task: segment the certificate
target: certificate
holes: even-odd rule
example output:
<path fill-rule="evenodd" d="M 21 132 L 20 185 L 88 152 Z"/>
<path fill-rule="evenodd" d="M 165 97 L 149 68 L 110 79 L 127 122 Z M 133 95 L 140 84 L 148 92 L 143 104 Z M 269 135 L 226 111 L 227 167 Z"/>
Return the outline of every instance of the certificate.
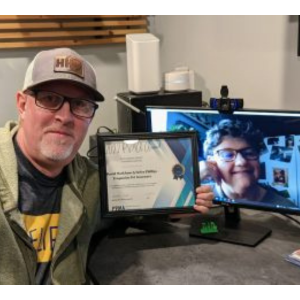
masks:
<path fill-rule="evenodd" d="M 102 212 L 103 216 L 110 216 L 165 213 L 191 211 L 195 201 L 195 189 L 199 182 L 199 175 L 197 153 L 197 136 L 195 132 L 189 132 L 181 133 L 157 133 L 102 135 L 98 135 L 99 167 L 101 179 L 101 194 Z"/>

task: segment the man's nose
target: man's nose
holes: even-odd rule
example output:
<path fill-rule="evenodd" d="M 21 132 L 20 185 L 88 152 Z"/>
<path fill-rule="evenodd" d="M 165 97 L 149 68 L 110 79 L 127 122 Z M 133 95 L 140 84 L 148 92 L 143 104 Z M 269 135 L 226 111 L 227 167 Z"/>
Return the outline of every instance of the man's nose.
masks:
<path fill-rule="evenodd" d="M 68 101 L 65 101 L 62 106 L 57 112 L 56 110 L 56 118 L 60 119 L 61 121 L 66 122 L 73 120 L 73 115 L 71 111 L 70 104 Z"/>

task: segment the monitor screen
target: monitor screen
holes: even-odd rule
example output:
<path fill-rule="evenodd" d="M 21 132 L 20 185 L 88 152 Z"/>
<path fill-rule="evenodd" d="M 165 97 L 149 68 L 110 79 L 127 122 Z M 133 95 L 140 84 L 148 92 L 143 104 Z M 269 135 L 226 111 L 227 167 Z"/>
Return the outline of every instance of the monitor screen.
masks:
<path fill-rule="evenodd" d="M 186 108 L 147 107 L 148 130 L 152 132 L 187 131 L 194 130 L 198 131 L 198 155 L 201 184 L 211 185 L 215 195 L 215 202 L 221 204 L 296 214 L 300 214 L 300 112 L 267 111 L 259 110 L 248 110 L 236 111 L 232 114 L 224 114 L 212 109 Z"/>

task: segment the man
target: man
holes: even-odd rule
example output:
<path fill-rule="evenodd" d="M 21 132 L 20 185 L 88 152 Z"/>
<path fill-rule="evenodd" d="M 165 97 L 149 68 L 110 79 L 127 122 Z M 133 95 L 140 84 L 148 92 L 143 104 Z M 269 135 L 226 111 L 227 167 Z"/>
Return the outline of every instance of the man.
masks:
<path fill-rule="evenodd" d="M 38 53 L 27 69 L 23 90 L 17 93 L 17 106 L 19 113 L 19 124 L 10 122 L 0 131 L 0 284 L 86 284 L 86 262 L 89 243 L 100 217 L 99 208 L 99 193 L 100 185 L 97 169 L 91 162 L 77 154 L 98 106 L 97 102 L 105 100 L 96 88 L 96 76 L 93 67 L 72 49 L 59 48 Z M 206 213 L 212 202 L 212 194 L 209 189 L 198 187 L 195 210 Z"/>

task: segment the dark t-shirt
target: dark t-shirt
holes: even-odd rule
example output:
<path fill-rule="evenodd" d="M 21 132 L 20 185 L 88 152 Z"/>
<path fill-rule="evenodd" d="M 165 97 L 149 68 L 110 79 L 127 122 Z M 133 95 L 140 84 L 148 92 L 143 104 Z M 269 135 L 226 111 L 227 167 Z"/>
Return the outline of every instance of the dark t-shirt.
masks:
<path fill-rule="evenodd" d="M 55 244 L 58 231 L 61 198 L 63 185 L 65 181 L 65 172 L 54 178 L 50 178 L 39 172 L 23 154 L 16 141 L 14 142 L 18 163 L 19 187 L 19 199 L 18 204 L 20 212 L 23 214 L 25 226 L 28 234 L 37 253 L 36 284 L 51 284 L 50 278 L 49 274 L 53 251 Z"/>
<path fill-rule="evenodd" d="M 288 207 L 292 207 L 293 208 L 297 207 L 295 203 L 288 199 L 282 196 L 274 190 L 272 188 L 268 188 L 266 193 L 264 197 L 261 201 L 261 202 L 268 203 L 274 205 L 284 206 L 288 208 Z"/>
<path fill-rule="evenodd" d="M 228 199 L 220 188 L 215 185 L 213 189 L 215 196 L 216 200 L 220 201 L 224 201 L 230 203 L 245 204 L 249 204 L 259 206 L 267 206 L 272 207 L 277 206 L 289 208 L 297 208 L 296 204 L 292 201 L 289 199 L 282 196 L 274 189 L 270 187 L 266 188 L 267 187 L 261 187 L 266 190 L 266 192 L 263 198 L 259 201 L 254 201 L 243 199 L 234 200 Z"/>

